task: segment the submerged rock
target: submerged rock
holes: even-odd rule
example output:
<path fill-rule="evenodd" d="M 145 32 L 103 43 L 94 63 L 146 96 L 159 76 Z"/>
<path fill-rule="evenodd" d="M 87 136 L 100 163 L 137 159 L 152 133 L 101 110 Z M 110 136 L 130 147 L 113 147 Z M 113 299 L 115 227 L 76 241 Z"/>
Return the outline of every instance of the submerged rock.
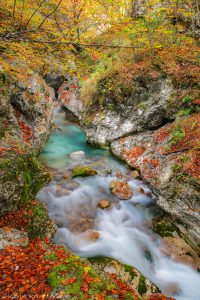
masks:
<path fill-rule="evenodd" d="M 74 168 L 73 168 L 72 172 L 72 176 L 73 178 L 78 177 L 82 177 L 93 176 L 97 174 L 97 171 L 88 166 L 78 166 Z"/>
<path fill-rule="evenodd" d="M 70 159 L 74 160 L 78 160 L 85 159 L 85 155 L 84 151 L 78 151 L 76 152 L 70 153 L 69 155 Z"/>
<path fill-rule="evenodd" d="M 191 266 L 196 269 L 200 270 L 200 259 L 196 252 L 182 239 L 178 237 L 164 237 L 162 240 L 161 252 L 162 251 L 164 255 L 169 256 L 176 261 L 182 263 L 187 264 Z"/>
<path fill-rule="evenodd" d="M 111 201 L 104 199 L 103 199 L 99 201 L 97 205 L 99 208 L 103 209 L 107 208 L 111 206 Z"/>
<path fill-rule="evenodd" d="M 126 181 L 118 180 L 112 180 L 110 184 L 110 191 L 117 197 L 122 200 L 127 200 L 131 198 L 133 194 L 132 188 L 129 185 Z"/>
<path fill-rule="evenodd" d="M 98 240 L 100 237 L 100 233 L 97 231 L 92 230 L 88 230 L 84 232 L 82 236 L 85 240 L 92 241 L 93 241 L 93 242 Z"/>
<path fill-rule="evenodd" d="M 140 175 L 138 171 L 137 170 L 133 170 L 130 175 L 131 175 L 132 178 L 135 179 L 140 177 Z"/>

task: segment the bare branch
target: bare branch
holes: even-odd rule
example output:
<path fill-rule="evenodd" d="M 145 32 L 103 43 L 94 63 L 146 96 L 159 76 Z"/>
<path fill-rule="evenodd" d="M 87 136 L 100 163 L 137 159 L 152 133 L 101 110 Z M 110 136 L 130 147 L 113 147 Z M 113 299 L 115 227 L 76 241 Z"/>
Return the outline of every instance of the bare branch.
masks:
<path fill-rule="evenodd" d="M 33 43 L 49 44 L 56 45 L 70 45 L 74 46 L 75 44 L 74 42 L 70 42 L 52 41 L 36 40 L 22 39 L 23 40 L 17 39 L 4 39 L 0 38 L 0 41 L 10 42 Z M 118 45 L 104 44 L 96 44 L 98 43 L 92 44 L 87 44 L 77 43 L 76 46 L 79 47 L 77 46 L 88 48 L 98 47 L 107 48 L 123 48 L 128 49 L 143 48 L 143 46 L 122 46 Z"/>
<path fill-rule="evenodd" d="M 13 11 L 12 15 L 13 19 L 13 24 L 15 20 L 15 15 L 16 5 L 16 1 L 18 0 L 14 0 L 13 7 Z"/>
<path fill-rule="evenodd" d="M 54 14 L 62 2 L 64 0 L 60 0 L 59 2 L 53 11 L 47 15 L 44 19 L 40 24 L 37 29 L 40 29 L 44 23 L 50 16 Z"/>
<path fill-rule="evenodd" d="M 38 6 L 37 8 L 32 14 L 29 18 L 25 26 L 26 27 L 27 27 L 31 20 L 34 16 L 39 10 L 42 6 L 44 3 L 45 2 L 47 1 L 45 0 L 43 0 Z"/>

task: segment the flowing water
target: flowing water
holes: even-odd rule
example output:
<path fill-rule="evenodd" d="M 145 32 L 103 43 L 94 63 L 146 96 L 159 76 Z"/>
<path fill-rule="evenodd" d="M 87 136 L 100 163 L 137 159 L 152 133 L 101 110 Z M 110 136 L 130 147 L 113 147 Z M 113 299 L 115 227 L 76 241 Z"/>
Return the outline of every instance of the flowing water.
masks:
<path fill-rule="evenodd" d="M 159 212 L 154 199 L 149 189 L 142 181 L 131 179 L 130 170 L 113 158 L 109 152 L 105 150 L 94 149 L 86 143 L 85 136 L 79 126 L 66 122 L 64 111 L 56 111 L 55 122 L 57 128 L 52 134 L 40 158 L 42 162 L 48 166 L 53 175 L 53 181 L 39 192 L 38 198 L 47 204 L 50 217 L 56 222 L 58 229 L 56 236 L 56 242 L 65 244 L 72 250 L 81 256 L 87 257 L 98 256 L 107 256 L 115 258 L 124 263 L 134 266 L 159 287 L 162 292 L 179 300 L 200 300 L 200 275 L 187 265 L 178 263 L 163 255 L 159 249 L 161 238 L 152 231 L 152 220 Z M 134 191 L 132 198 L 127 201 L 120 201 L 109 192 L 109 184 L 111 180 L 116 179 L 116 171 L 118 177 L 122 173 Z M 98 175 L 84 178 L 77 178 L 73 180 L 70 177 L 70 170 L 77 165 L 89 165 L 98 171 Z M 112 200 L 112 207 L 104 210 L 98 208 L 97 203 L 102 199 Z M 77 151 L 84 151 L 85 156 L 82 152 L 75 156 L 70 154 Z M 141 193 L 142 188 L 146 193 Z"/>

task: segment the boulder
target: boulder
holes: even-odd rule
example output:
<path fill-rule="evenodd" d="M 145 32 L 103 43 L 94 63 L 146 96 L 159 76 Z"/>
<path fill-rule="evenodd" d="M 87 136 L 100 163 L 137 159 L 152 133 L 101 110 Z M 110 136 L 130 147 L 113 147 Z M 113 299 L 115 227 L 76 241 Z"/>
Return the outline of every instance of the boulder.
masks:
<path fill-rule="evenodd" d="M 137 170 L 133 170 L 130 175 L 133 179 L 139 178 L 140 176 L 139 172 Z"/>
<path fill-rule="evenodd" d="M 133 194 L 132 188 L 129 185 L 126 181 L 118 180 L 112 180 L 110 184 L 110 189 L 111 193 L 115 195 L 118 198 L 122 200 L 127 200 L 131 198 Z"/>
<path fill-rule="evenodd" d="M 111 206 L 111 201 L 104 199 L 103 199 L 99 201 L 97 205 L 97 207 L 102 208 L 100 209 L 104 209 L 107 208 Z"/>
<path fill-rule="evenodd" d="M 97 231 L 92 230 L 88 230 L 84 232 L 82 236 L 85 240 L 92 241 L 92 242 L 97 241 L 100 237 L 100 233 Z"/>
<path fill-rule="evenodd" d="M 88 166 L 76 166 L 76 167 L 72 169 L 72 176 L 73 178 L 78 177 L 82 177 L 93 176 L 97 174 L 97 171 L 92 168 Z"/>

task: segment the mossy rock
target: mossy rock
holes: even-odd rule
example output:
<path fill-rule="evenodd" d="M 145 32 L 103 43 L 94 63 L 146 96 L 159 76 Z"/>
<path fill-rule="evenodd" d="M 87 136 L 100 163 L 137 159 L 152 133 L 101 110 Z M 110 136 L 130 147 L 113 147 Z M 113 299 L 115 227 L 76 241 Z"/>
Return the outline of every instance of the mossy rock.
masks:
<path fill-rule="evenodd" d="M 73 255 L 68 255 L 68 256 L 63 263 L 51 269 L 48 276 L 48 282 L 53 290 L 52 296 L 56 296 L 58 292 L 62 289 L 64 295 L 69 296 L 69 299 L 86 299 L 86 295 L 91 299 L 97 299 L 101 294 L 106 299 L 123 299 L 130 299 L 134 300 L 141 299 L 135 290 L 133 290 L 123 281 L 124 285 L 124 289 L 122 292 L 121 287 L 117 281 L 110 275 L 95 269 L 88 261 L 87 259 L 83 259 Z M 111 292 L 115 289 L 115 293 Z M 55 258 L 53 255 L 53 261 Z"/>
<path fill-rule="evenodd" d="M 34 198 L 37 193 L 50 179 L 49 175 L 41 166 L 37 160 L 37 158 L 32 155 L 15 155 L 7 157 L 2 157 L 0 160 L 0 216 L 8 212 L 13 211 L 17 209 L 22 205 L 29 202 L 29 200 Z"/>
<path fill-rule="evenodd" d="M 72 176 L 73 178 L 78 177 L 82 177 L 93 176 L 97 174 L 97 171 L 88 166 L 76 166 L 72 171 Z"/>
<path fill-rule="evenodd" d="M 134 289 L 138 294 L 143 295 L 143 296 L 148 294 L 160 292 L 159 288 L 148 279 L 144 277 L 142 273 L 132 266 L 125 264 L 122 263 L 112 258 L 99 256 L 97 257 L 88 258 L 88 259 L 94 269 L 99 272 L 106 274 L 114 274 L 124 281 L 125 281 L 127 285 Z"/>
<path fill-rule="evenodd" d="M 31 207 L 33 213 L 30 217 L 30 221 L 28 226 L 25 229 L 30 239 L 39 238 L 46 238 L 51 239 L 54 237 L 56 230 L 56 226 L 53 221 L 49 218 L 46 206 L 42 203 L 36 200 L 32 203 L 31 202 L 30 209 Z"/>
<path fill-rule="evenodd" d="M 173 237 L 178 235 L 179 237 L 180 233 L 180 230 L 166 217 L 163 218 L 158 220 L 154 220 L 153 225 L 153 231 L 160 235 L 162 237 L 166 237 L 170 236 Z"/>

